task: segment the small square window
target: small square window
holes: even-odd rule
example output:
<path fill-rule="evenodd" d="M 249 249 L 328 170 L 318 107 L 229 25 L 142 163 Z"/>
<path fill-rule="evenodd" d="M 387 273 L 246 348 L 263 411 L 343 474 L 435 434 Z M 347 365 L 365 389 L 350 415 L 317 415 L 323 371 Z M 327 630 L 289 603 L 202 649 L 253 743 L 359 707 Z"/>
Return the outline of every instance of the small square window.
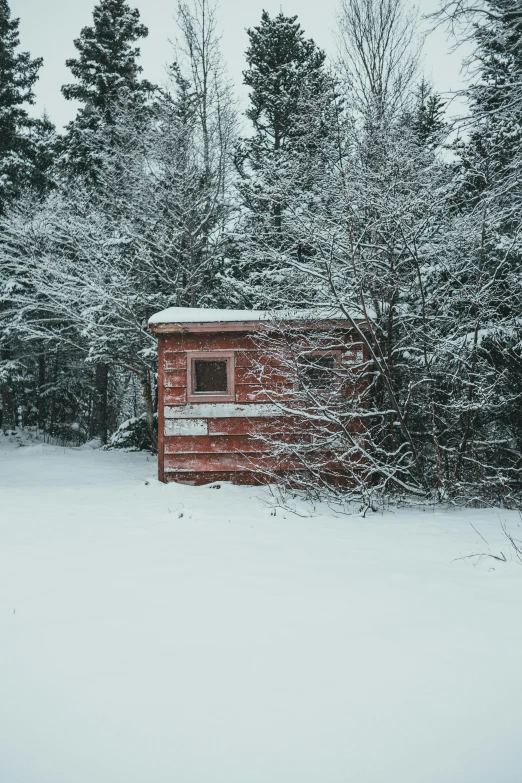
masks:
<path fill-rule="evenodd" d="M 299 369 L 301 384 L 301 388 L 311 388 L 324 390 L 329 388 L 333 385 L 335 378 L 335 356 L 331 354 L 327 355 L 304 355 L 299 358 Z"/>
<path fill-rule="evenodd" d="M 194 393 L 228 393 L 227 365 L 227 360 L 200 360 L 196 359 L 194 362 Z"/>
<path fill-rule="evenodd" d="M 203 401 L 207 402 L 234 401 L 235 397 L 234 378 L 234 352 L 205 352 L 188 352 L 187 357 L 187 367 L 188 371 L 187 386 L 187 398 L 189 402 Z"/>

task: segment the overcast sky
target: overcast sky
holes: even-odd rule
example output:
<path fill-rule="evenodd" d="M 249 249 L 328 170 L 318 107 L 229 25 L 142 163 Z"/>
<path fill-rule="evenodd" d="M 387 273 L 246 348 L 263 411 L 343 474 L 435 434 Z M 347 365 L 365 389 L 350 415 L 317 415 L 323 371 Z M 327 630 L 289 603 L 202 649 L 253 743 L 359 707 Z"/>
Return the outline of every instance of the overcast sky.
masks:
<path fill-rule="evenodd" d="M 35 56 L 43 56 L 44 63 L 37 89 L 37 112 L 41 113 L 45 108 L 57 126 L 63 125 L 75 115 L 75 105 L 61 97 L 60 86 L 72 80 L 65 63 L 66 58 L 76 55 L 73 41 L 79 34 L 82 27 L 92 23 L 92 11 L 96 0 L 9 0 L 13 15 L 20 18 L 21 46 Z M 287 0 L 281 5 L 280 0 L 221 0 L 220 6 L 223 52 L 240 97 L 244 97 L 241 73 L 245 67 L 244 52 L 247 46 L 246 28 L 257 25 L 264 7 L 272 16 L 281 9 L 288 15 L 297 14 L 305 32 L 330 54 L 334 54 L 335 14 L 340 0 Z M 143 74 L 154 83 L 163 83 L 166 63 L 172 61 L 172 48 L 169 41 L 176 37 L 176 27 L 173 19 L 175 0 L 130 0 L 130 6 L 139 8 L 142 19 L 149 29 L 149 37 L 141 42 Z M 441 29 L 426 38 L 424 65 L 425 73 L 439 91 L 447 93 L 463 85 L 460 70 L 461 53 L 450 54 L 445 34 Z M 421 13 L 429 13 L 437 8 L 438 0 L 421 0 Z"/>

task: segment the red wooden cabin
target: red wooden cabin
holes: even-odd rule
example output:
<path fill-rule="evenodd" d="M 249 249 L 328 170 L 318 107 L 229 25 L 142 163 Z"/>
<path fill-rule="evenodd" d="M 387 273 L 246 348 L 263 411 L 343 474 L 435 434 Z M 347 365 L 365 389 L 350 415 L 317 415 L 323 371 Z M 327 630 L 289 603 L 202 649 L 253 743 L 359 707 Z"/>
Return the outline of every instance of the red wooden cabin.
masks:
<path fill-rule="evenodd" d="M 159 382 L 158 417 L 158 445 L 159 479 L 164 482 L 203 484 L 219 480 L 229 480 L 235 483 L 254 484 L 265 482 L 268 470 L 271 475 L 284 474 L 293 466 L 284 464 L 270 453 L 270 433 L 279 434 L 289 425 L 289 417 L 284 415 L 273 396 L 281 397 L 281 387 L 291 399 L 293 386 L 286 384 L 271 350 L 260 345 L 260 335 L 274 331 L 272 317 L 265 312 L 182 308 L 170 308 L 153 316 L 148 327 L 158 338 Z M 362 355 L 362 348 L 346 320 L 330 319 L 323 321 L 325 327 L 342 329 L 346 351 L 321 352 L 319 366 Z M 309 318 L 294 315 L 289 319 L 303 336 L 310 327 Z M 255 367 L 264 367 L 263 382 L 255 371 Z"/>

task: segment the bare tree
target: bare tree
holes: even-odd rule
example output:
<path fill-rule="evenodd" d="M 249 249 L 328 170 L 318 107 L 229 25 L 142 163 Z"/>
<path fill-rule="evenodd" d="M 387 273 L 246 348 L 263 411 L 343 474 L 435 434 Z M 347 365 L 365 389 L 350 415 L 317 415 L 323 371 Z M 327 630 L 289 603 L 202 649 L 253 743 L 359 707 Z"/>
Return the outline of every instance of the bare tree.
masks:
<path fill-rule="evenodd" d="M 410 10 L 401 0 L 342 0 L 338 15 L 339 31 L 338 45 L 340 62 L 354 105 L 365 116 L 376 113 L 378 117 L 396 113 L 407 104 L 417 74 L 421 47 L 417 21 L 418 15 L 415 9 Z"/>
<path fill-rule="evenodd" d="M 199 217 L 191 227 L 188 243 L 188 251 L 192 264 L 200 266 L 208 262 L 216 246 L 215 240 L 218 236 L 223 239 L 223 232 L 230 215 L 229 188 L 233 174 L 232 155 L 237 133 L 235 103 L 221 53 L 221 39 L 218 31 L 217 14 L 217 4 L 207 0 L 179 0 L 176 15 L 180 36 L 176 46 L 176 67 L 185 85 L 194 118 L 193 150 L 201 167 L 200 188 L 202 207 Z M 189 302 L 193 306 L 202 300 L 197 291 L 193 288 Z"/>

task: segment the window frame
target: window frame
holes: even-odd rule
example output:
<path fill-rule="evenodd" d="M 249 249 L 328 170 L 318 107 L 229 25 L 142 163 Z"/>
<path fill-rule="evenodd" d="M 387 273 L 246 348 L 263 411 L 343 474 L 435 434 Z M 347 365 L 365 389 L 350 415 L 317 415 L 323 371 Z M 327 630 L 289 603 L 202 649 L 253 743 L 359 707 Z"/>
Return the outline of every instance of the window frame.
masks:
<path fill-rule="evenodd" d="M 221 351 L 187 351 L 187 401 L 192 403 L 197 402 L 235 402 L 235 370 L 234 351 Z M 227 392 L 199 392 L 195 391 L 195 383 L 196 379 L 195 366 L 195 361 L 206 361 L 214 361 L 219 360 L 226 361 L 227 377 Z"/>
<path fill-rule="evenodd" d="M 296 384 L 296 391 L 303 392 L 312 392 L 323 395 L 338 391 L 338 388 L 335 388 L 335 381 L 337 378 L 337 374 L 342 365 L 343 350 L 338 349 L 324 350 L 319 350 L 301 351 L 297 359 L 298 366 L 301 359 L 307 357 L 332 357 L 334 362 L 332 368 L 335 374 L 334 382 L 331 386 L 323 387 L 316 387 L 312 385 L 305 386 L 300 377 Z"/>

